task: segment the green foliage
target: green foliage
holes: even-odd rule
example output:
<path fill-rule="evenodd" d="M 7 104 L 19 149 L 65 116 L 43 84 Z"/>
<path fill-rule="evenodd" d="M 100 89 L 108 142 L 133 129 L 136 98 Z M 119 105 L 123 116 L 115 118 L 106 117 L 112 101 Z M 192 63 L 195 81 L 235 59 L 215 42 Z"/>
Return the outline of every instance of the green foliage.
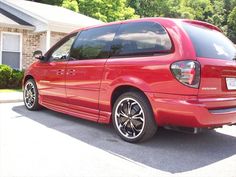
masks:
<path fill-rule="evenodd" d="M 38 0 L 38 2 L 39 2 L 52 5 L 56 5 L 61 6 L 63 2 L 63 0 Z"/>
<path fill-rule="evenodd" d="M 135 9 L 135 13 L 139 15 L 141 17 L 147 17 L 166 16 L 170 16 L 175 17 L 177 12 L 175 8 L 180 2 L 180 0 L 164 0 L 166 1 L 160 0 L 129 0 L 129 6 Z"/>
<path fill-rule="evenodd" d="M 202 20 L 206 19 L 210 16 L 212 16 L 213 12 L 213 8 L 211 3 L 210 0 L 196 0 L 192 1 L 187 0 L 183 1 L 182 1 L 180 5 L 179 12 L 181 15 L 182 18 L 183 16 L 183 14 L 187 12 L 188 12 L 191 18 L 191 19 Z"/>
<path fill-rule="evenodd" d="M 8 88 L 15 88 L 13 89 L 17 88 L 20 88 L 22 83 L 22 78 L 23 80 L 24 73 L 23 71 L 15 70 L 13 68 L 11 75 L 9 79 L 8 86 Z"/>
<path fill-rule="evenodd" d="M 7 65 L 0 65 L 0 89 L 5 88 L 7 88 L 9 80 L 11 76 L 12 70 L 12 68 Z"/>
<path fill-rule="evenodd" d="M 73 11 L 78 12 L 79 8 L 78 10 L 78 4 L 76 0 L 63 0 L 62 5 L 62 7 L 69 9 Z"/>
<path fill-rule="evenodd" d="M 138 17 L 135 13 L 134 9 L 125 5 L 127 4 L 126 0 L 80 0 L 78 2 L 79 8 L 79 12 L 83 14 L 100 20 L 105 22 L 109 22 L 113 21 L 122 20 L 133 18 L 137 18 Z"/>
<path fill-rule="evenodd" d="M 231 39 L 236 43 L 236 7 L 234 7 L 234 8 L 231 12 L 228 17 L 228 34 Z"/>
<path fill-rule="evenodd" d="M 10 67 L 7 65 L 0 65 L 0 89 L 11 88 L 19 88 L 21 87 L 21 83 L 23 78 L 24 72 L 22 71 L 15 70 Z"/>
<path fill-rule="evenodd" d="M 160 0 L 129 0 L 129 5 L 133 8 L 134 8 L 136 13 L 142 17 L 149 17 L 158 16 L 173 17 L 186 18 L 202 20 L 206 19 L 213 14 L 213 8 L 210 0 L 164 0 L 166 1 Z"/>
<path fill-rule="evenodd" d="M 221 0 L 214 0 L 212 3 L 213 11 L 213 15 L 208 17 L 207 21 L 210 23 L 212 23 L 219 27 L 222 26 L 222 22 L 224 21 L 225 17 L 225 11 L 227 11 L 223 8 L 224 6 L 224 2 Z"/>

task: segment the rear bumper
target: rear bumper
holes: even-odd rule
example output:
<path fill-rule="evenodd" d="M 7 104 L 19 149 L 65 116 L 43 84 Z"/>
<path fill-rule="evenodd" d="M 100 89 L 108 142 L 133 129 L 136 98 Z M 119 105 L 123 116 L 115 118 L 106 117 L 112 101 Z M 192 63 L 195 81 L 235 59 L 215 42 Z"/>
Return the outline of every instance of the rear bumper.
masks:
<path fill-rule="evenodd" d="M 231 98 L 231 99 L 226 98 L 224 99 L 198 99 L 197 96 L 186 96 L 178 95 L 150 93 L 146 93 L 151 103 L 157 123 L 161 126 L 171 125 L 172 126 L 197 127 L 206 127 L 210 128 L 217 127 L 224 125 L 231 125 L 236 123 L 236 99 Z"/>

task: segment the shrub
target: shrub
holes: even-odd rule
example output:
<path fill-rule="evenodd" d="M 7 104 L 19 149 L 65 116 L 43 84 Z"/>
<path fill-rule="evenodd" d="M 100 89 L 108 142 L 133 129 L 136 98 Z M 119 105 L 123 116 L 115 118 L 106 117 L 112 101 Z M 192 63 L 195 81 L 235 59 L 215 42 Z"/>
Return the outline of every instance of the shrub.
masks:
<path fill-rule="evenodd" d="M 22 78 L 23 80 L 24 72 L 22 71 L 16 70 L 11 68 L 10 66 L 6 65 L 2 64 L 4 65 L 0 65 L 0 89 L 13 88 L 11 89 L 21 88 Z"/>
<path fill-rule="evenodd" d="M 0 88 L 7 88 L 9 80 L 11 76 L 12 70 L 12 68 L 7 65 L 0 65 Z"/>
<path fill-rule="evenodd" d="M 24 72 L 22 71 L 17 70 L 13 69 L 8 83 L 8 88 L 20 88 L 21 86 L 22 81 L 24 74 Z"/>

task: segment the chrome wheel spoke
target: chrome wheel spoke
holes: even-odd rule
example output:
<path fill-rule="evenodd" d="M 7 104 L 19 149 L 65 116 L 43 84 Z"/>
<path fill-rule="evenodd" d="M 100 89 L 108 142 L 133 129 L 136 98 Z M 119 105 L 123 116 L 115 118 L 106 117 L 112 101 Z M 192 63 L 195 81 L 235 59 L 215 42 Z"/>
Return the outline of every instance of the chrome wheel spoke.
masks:
<path fill-rule="evenodd" d="M 127 128 L 127 125 L 129 121 L 129 119 L 127 119 L 123 124 L 122 126 L 125 128 Z"/>
<path fill-rule="evenodd" d="M 120 113 L 121 116 L 128 118 L 128 115 L 126 114 L 121 110 Z"/>
<path fill-rule="evenodd" d="M 129 116 L 131 113 L 131 105 L 130 100 L 127 100 L 127 106 L 128 104 L 127 109 Z"/>
<path fill-rule="evenodd" d="M 125 126 L 123 125 L 127 122 L 126 121 L 130 120 L 127 118 L 121 117 L 119 121 L 120 121 L 120 125 Z"/>
<path fill-rule="evenodd" d="M 136 132 L 140 132 L 141 130 L 136 128 L 133 123 L 132 121 L 131 124 L 132 129 L 136 131 Z"/>
<path fill-rule="evenodd" d="M 135 127 L 134 126 L 132 122 L 130 122 L 131 129 L 132 131 L 132 135 L 135 136 L 136 136 L 137 132 Z"/>
<path fill-rule="evenodd" d="M 132 119 L 137 120 L 139 120 L 144 121 L 143 116 L 143 112 L 140 108 L 140 111 L 134 115 L 133 114 Z"/>

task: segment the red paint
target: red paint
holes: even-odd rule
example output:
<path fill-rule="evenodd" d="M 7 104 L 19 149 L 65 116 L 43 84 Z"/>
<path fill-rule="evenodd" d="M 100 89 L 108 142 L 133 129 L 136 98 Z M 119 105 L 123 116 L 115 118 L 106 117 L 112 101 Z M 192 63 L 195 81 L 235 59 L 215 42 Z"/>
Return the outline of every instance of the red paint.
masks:
<path fill-rule="evenodd" d="M 35 79 L 40 95 L 39 102 L 44 106 L 51 109 L 78 117 L 104 123 L 110 122 L 112 108 L 111 103 L 112 95 L 115 89 L 121 86 L 129 86 L 134 87 L 142 91 L 146 95 L 150 102 L 155 116 L 156 121 L 159 126 L 172 125 L 191 127 L 214 127 L 226 124 L 236 124 L 236 112 L 212 113 L 211 110 L 230 108 L 236 108 L 236 91 L 230 91 L 226 89 L 225 77 L 236 77 L 236 66 L 235 61 L 221 60 L 214 60 L 207 58 L 201 58 L 197 57 L 191 40 L 186 32 L 179 24 L 181 20 L 162 18 L 148 18 L 144 19 L 112 23 L 111 24 L 127 23 L 135 21 L 150 21 L 157 22 L 163 26 L 167 31 L 173 43 L 172 53 L 164 55 L 131 58 L 102 59 L 73 61 L 57 62 L 57 63 L 37 61 L 30 66 L 24 76 L 30 75 Z M 192 88 L 182 84 L 174 77 L 170 69 L 171 64 L 183 60 L 196 60 L 200 63 L 201 69 L 200 88 Z M 204 26 L 213 30 L 219 30 L 211 24 L 187 20 L 190 23 Z M 212 90 L 206 88 L 217 88 Z"/>

